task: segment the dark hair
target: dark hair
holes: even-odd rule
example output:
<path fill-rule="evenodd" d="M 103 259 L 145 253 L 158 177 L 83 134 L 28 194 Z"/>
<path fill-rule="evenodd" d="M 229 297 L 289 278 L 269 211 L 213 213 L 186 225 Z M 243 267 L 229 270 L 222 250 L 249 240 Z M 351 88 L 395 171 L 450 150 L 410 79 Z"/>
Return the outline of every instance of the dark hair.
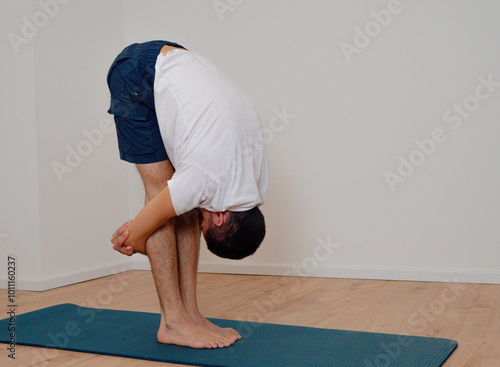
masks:
<path fill-rule="evenodd" d="M 213 224 L 205 231 L 205 237 L 208 249 L 214 254 L 223 258 L 238 260 L 253 254 L 257 249 L 264 238 L 266 230 L 264 217 L 258 206 L 247 211 L 237 212 L 229 211 L 228 220 L 223 225 L 219 227 Z"/>

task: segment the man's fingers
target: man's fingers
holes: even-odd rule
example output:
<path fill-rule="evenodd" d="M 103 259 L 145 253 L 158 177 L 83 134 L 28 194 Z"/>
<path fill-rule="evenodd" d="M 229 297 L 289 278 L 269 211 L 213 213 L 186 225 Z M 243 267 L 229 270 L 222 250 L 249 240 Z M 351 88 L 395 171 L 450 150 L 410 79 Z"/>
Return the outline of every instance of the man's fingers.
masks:
<path fill-rule="evenodd" d="M 113 244 L 113 249 L 120 252 L 120 250 L 122 246 L 116 243 Z"/>
<path fill-rule="evenodd" d="M 123 244 L 125 242 L 129 235 L 129 231 L 126 231 L 126 230 L 117 238 L 117 242 L 121 244 Z"/>
<path fill-rule="evenodd" d="M 133 220 L 129 220 L 129 221 L 125 223 L 119 228 L 116 231 L 112 236 L 111 240 L 110 241 L 114 244 L 116 239 L 120 237 L 126 230 L 132 221 Z"/>
<path fill-rule="evenodd" d="M 129 221 L 123 224 L 115 233 L 119 236 L 121 236 L 128 226 L 132 221 L 133 220 L 129 220 Z"/>
<path fill-rule="evenodd" d="M 133 255 L 133 247 L 131 246 L 118 245 L 117 243 L 113 245 L 113 249 L 121 253 L 122 254 L 129 256 Z"/>
<path fill-rule="evenodd" d="M 128 256 L 134 255 L 133 254 L 133 250 L 132 246 L 122 246 L 120 252 L 125 255 Z"/>
<path fill-rule="evenodd" d="M 124 243 L 128 237 L 130 232 L 126 231 L 121 234 L 121 235 L 117 237 L 112 239 L 112 242 L 116 245 L 121 247 Z"/>
<path fill-rule="evenodd" d="M 129 231 L 124 231 L 120 236 L 115 238 L 115 237 L 110 240 L 113 244 L 113 249 L 125 255 L 129 256 L 133 255 L 133 247 L 128 245 L 128 246 L 124 245 L 124 243 L 127 239 L 129 235 Z"/>

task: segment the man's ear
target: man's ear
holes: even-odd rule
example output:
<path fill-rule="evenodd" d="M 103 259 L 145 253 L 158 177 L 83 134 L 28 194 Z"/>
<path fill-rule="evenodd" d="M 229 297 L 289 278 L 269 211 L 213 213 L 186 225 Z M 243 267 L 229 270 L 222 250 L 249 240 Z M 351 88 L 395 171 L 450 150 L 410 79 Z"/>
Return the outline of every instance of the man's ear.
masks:
<path fill-rule="evenodd" d="M 215 225 L 219 227 L 223 225 L 223 224 L 227 222 L 229 213 L 228 211 L 223 211 L 225 212 L 217 212 L 213 213 L 213 221 Z"/>

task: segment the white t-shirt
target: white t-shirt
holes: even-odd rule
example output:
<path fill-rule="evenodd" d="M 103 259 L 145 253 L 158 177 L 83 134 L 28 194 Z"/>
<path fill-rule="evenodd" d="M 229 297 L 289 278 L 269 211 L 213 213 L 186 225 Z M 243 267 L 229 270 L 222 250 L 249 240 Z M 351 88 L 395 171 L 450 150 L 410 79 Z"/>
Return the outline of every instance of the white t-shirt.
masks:
<path fill-rule="evenodd" d="M 194 208 L 202 208 L 212 211 L 244 211 L 263 204 L 269 181 L 268 161 L 259 118 L 253 105 L 241 89 L 210 62 L 196 52 L 179 49 L 173 49 L 165 55 L 160 53 L 156 61 L 154 88 L 155 107 L 161 134 L 166 150 L 175 172 L 168 184 L 174 209 L 178 216 Z"/>

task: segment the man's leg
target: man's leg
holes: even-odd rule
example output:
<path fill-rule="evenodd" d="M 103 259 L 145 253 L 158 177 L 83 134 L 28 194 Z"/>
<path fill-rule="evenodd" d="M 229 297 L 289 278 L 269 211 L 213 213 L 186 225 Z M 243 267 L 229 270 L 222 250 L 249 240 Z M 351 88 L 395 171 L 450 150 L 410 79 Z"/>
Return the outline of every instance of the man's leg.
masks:
<path fill-rule="evenodd" d="M 161 323 L 157 334 L 158 340 L 163 343 L 182 345 L 197 348 L 213 348 L 231 345 L 230 339 L 219 334 L 209 330 L 191 319 L 184 305 L 180 294 L 177 261 L 177 251 L 174 226 L 174 218 L 153 233 L 146 243 L 146 250 L 152 269 L 153 275 L 161 306 Z M 137 167 L 145 186 L 147 202 L 156 196 L 164 188 L 174 171 L 169 160 L 151 164 L 138 164 Z"/>
<path fill-rule="evenodd" d="M 200 224 L 198 210 L 194 210 L 176 218 L 175 231 L 177 247 L 178 267 L 179 282 L 181 295 L 182 300 L 189 314 L 194 321 L 218 333 L 222 333 L 230 338 L 232 343 L 241 338 L 238 332 L 231 328 L 221 328 L 213 324 L 204 317 L 199 311 L 197 304 L 196 294 L 197 272 L 201 233 L 200 230 Z"/>

